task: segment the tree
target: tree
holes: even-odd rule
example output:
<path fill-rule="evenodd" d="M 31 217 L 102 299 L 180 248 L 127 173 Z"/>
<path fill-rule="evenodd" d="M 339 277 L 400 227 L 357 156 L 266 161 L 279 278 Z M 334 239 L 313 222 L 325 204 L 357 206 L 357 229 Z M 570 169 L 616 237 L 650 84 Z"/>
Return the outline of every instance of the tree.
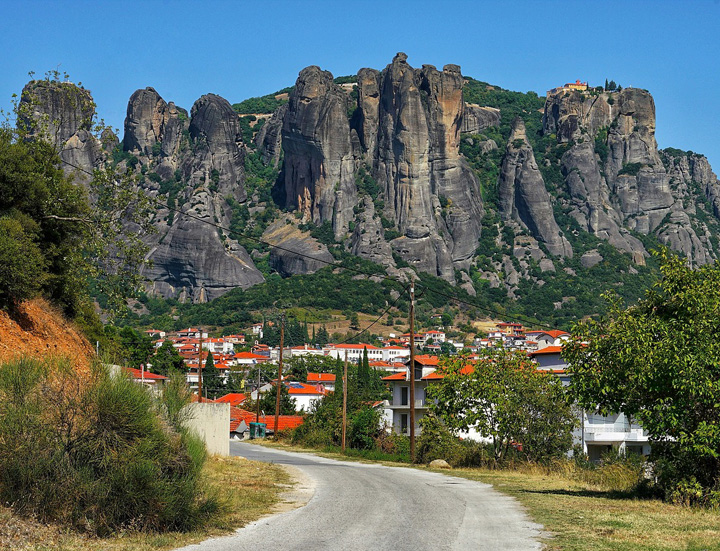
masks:
<path fill-rule="evenodd" d="M 117 307 L 141 285 L 141 267 L 147 249 L 140 239 L 151 227 L 149 198 L 138 190 L 133 172 L 120 172 L 108 161 L 86 175 L 83 168 L 83 181 L 76 180 L 70 172 L 75 169 L 58 155 L 64 144 L 59 141 L 58 130 L 63 123 L 42 115 L 42 102 L 53 96 L 60 104 L 78 107 L 89 119 L 78 122 L 91 140 L 105 129 L 94 121 L 94 105 L 88 92 L 79 86 L 59 81 L 60 75 L 54 71 L 43 80 L 31 81 L 13 108 L 14 126 L 7 121 L 0 126 L 0 218 L 3 222 L 0 234 L 0 264 L 11 266 L 18 246 L 28 251 L 30 263 L 10 272 L 12 278 L 0 272 L 0 308 L 39 294 L 46 296 L 72 317 L 86 310 L 89 281 L 104 294 L 111 306 Z M 29 284 L 29 275 L 37 276 L 33 284 Z"/>
<path fill-rule="evenodd" d="M 329 341 L 329 335 L 325 326 L 323 325 L 318 331 L 315 341 L 315 345 L 319 347 L 325 346 Z"/>
<path fill-rule="evenodd" d="M 154 352 L 152 340 L 146 335 L 139 332 L 129 327 L 125 327 L 121 329 L 119 334 L 123 351 L 123 359 L 129 367 L 138 368 L 139 370 L 141 364 L 147 364 Z"/>
<path fill-rule="evenodd" d="M 572 442 L 571 434 L 576 418 L 559 379 L 537 368 L 537 364 L 523 353 L 501 349 L 484 350 L 479 361 L 471 365 L 465 357 L 443 358 L 438 369 L 445 375 L 441 381 L 428 387 L 427 394 L 432 400 L 430 408 L 452 431 L 476 430 L 484 437 L 491 439 L 496 461 L 503 461 L 513 444 L 521 444 L 522 452 L 528 460 L 540 461 L 563 455 L 570 449 Z"/>
<path fill-rule="evenodd" d="M 225 389 L 223 378 L 220 374 L 219 370 L 215 367 L 214 361 L 212 353 L 208 351 L 203 373 L 203 385 L 202 385 L 204 393 L 209 399 L 215 399 L 224 393 Z"/>
<path fill-rule="evenodd" d="M 165 376 L 169 376 L 173 371 L 186 372 L 184 361 L 175 348 L 171 340 L 166 340 L 156 351 L 154 356 L 150 360 L 152 367 L 152 372 Z"/>
<path fill-rule="evenodd" d="M 690 269 L 685 260 L 671 255 L 666 250 L 656 254 L 661 262 L 662 277 L 637 304 L 624 309 L 617 297 L 608 297 L 611 306 L 608 315 L 597 321 L 586 321 L 575 324 L 572 341 L 565 345 L 563 354 L 571 366 L 573 375 L 571 388 L 580 406 L 604 414 L 621 412 L 638 421 L 649 434 L 656 471 L 661 487 L 669 492 L 682 481 L 694 478 L 705 488 L 714 487 L 720 475 L 720 342 L 717 337 L 720 332 L 720 268 L 715 264 Z"/>

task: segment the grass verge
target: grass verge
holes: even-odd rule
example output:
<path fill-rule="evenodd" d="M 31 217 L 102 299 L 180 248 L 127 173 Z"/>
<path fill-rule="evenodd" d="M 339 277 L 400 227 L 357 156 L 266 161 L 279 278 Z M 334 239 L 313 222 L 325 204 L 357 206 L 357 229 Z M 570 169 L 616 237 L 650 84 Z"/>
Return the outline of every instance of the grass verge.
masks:
<path fill-rule="evenodd" d="M 204 529 L 185 533 L 173 532 L 160 534 L 134 532 L 130 529 L 107 538 L 92 537 L 52 525 L 44 524 L 31 519 L 17 518 L 8 508 L 0 507 L 0 549 L 10 549 L 26 551 L 56 550 L 67 551 L 87 551 L 100 549 L 112 551 L 126 551 L 167 550 L 198 542 L 208 538 L 227 534 L 267 514 L 281 499 L 280 495 L 292 481 L 286 471 L 279 466 L 251 461 L 237 457 L 212 457 L 205 463 L 204 472 L 223 504 L 222 512 L 214 516 Z"/>
<path fill-rule="evenodd" d="M 549 471 L 538 467 L 527 467 L 516 470 L 460 469 L 437 471 L 446 474 L 488 483 L 498 490 L 517 499 L 533 520 L 543 525 L 548 536 L 543 542 L 546 550 L 579 551 L 662 551 L 669 550 L 704 551 L 720 550 L 720 512 L 672 505 L 656 499 L 638 499 L 627 493 L 609 490 L 601 485 L 580 479 L 571 469 L 566 473 Z M 345 456 L 336 452 L 312 450 L 269 441 L 262 444 L 275 448 L 313 453 L 325 457 L 347 461 L 378 462 L 366 457 Z M 385 465 L 421 468 L 404 463 L 381 461 Z"/>
<path fill-rule="evenodd" d="M 720 515 L 717 511 L 687 508 L 668 504 L 656 499 L 638 499 L 626 494 L 604 490 L 555 473 L 544 473 L 539 470 L 513 471 L 496 471 L 477 469 L 454 469 L 451 474 L 491 484 L 500 491 L 516 498 L 535 521 L 544 525 L 551 537 L 544 542 L 547 549 L 569 551 L 599 551 L 720 550 Z"/>

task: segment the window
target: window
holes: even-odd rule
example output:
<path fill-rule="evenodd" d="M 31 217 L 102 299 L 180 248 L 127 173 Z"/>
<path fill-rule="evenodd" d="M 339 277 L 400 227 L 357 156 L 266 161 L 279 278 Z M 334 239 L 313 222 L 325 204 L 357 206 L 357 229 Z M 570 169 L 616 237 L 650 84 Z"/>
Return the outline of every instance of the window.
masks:
<path fill-rule="evenodd" d="M 401 414 L 400 417 L 400 429 L 403 434 L 407 432 L 408 428 L 408 414 Z"/>
<path fill-rule="evenodd" d="M 400 391 L 401 389 L 400 405 L 409 405 L 409 388 L 407 387 L 401 387 Z"/>

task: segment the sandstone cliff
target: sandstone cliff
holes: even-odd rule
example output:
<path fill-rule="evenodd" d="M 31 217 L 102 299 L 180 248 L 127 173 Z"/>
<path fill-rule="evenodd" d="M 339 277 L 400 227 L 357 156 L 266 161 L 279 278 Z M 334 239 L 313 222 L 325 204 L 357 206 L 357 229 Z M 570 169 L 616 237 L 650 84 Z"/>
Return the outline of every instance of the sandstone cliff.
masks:
<path fill-rule="evenodd" d="M 527 138 L 525 124 L 520 117 L 515 119 L 501 168 L 498 186 L 499 190 L 499 209 L 503 220 L 513 220 L 527 227 L 533 235 L 544 242 L 552 255 L 572 257 L 572 248 L 561 232 L 554 217 L 551 201 L 535 159 L 532 148 Z"/>
<path fill-rule="evenodd" d="M 700 265 L 715 257 L 710 243 L 691 221 L 686 206 L 680 197 L 671 190 L 670 179 L 657 148 L 655 137 L 655 106 L 652 96 L 645 90 L 627 88 L 617 92 L 585 92 L 561 90 L 548 96 L 543 121 L 545 133 L 555 135 L 557 143 L 566 150 L 558 162 L 565 179 L 564 183 L 571 198 L 567 205 L 571 214 L 584 229 L 610 242 L 613 246 L 632 253 L 636 261 L 642 263 L 646 252 L 641 242 L 630 234 L 629 229 L 645 235 L 653 234 L 674 249 L 680 251 Z"/>
<path fill-rule="evenodd" d="M 284 184 L 287 208 L 299 210 L 303 216 L 316 223 L 331 222 L 337 238 L 342 240 L 355 216 L 353 211 L 362 193 L 357 184 L 360 167 L 365 167 L 380 190 L 372 197 L 377 208 L 372 214 L 387 221 L 397 235 L 390 240 L 390 248 L 383 246 L 384 235 L 377 234 L 373 247 L 354 245 L 355 250 L 388 265 L 392 264 L 391 251 L 417 269 L 455 281 L 454 268 L 467 267 L 477 245 L 483 208 L 477 180 L 459 151 L 459 139 L 465 108 L 462 96 L 463 79 L 457 66 L 448 64 L 441 72 L 429 65 L 417 70 L 408 64 L 406 54 L 400 54 L 381 72 L 364 68 L 358 73 L 355 96 L 333 83 L 332 74 L 310 66 L 300 73 L 285 116 L 282 135 Z M 364 227 L 369 223 L 366 209 L 364 219 L 358 221 Z"/>
<path fill-rule="evenodd" d="M 211 226 L 207 222 L 229 226 L 231 216 L 227 198 L 243 202 L 246 198 L 244 183 L 244 152 L 237 116 L 227 101 L 213 94 L 207 94 L 195 102 L 188 120 L 187 112 L 162 99 L 153 88 L 136 91 L 129 100 L 123 144 L 124 149 L 137 158 L 141 184 L 162 203 L 181 210 L 186 216 L 161 208 L 154 219 L 159 233 L 148 237 L 150 267 L 145 267 L 144 274 L 149 279 L 149 290 L 162 296 L 202 302 L 212 299 L 236 287 L 246 288 L 264 280 L 245 249 L 234 240 Z"/>

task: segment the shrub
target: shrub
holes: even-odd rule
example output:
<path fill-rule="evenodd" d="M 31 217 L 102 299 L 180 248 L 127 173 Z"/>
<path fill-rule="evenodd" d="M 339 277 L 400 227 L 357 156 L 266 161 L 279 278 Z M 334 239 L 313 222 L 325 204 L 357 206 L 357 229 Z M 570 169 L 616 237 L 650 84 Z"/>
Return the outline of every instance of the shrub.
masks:
<path fill-rule="evenodd" d="M 20 360 L 0 366 L 0 500 L 23 514 L 32 514 L 45 521 L 55 521 L 101 536 L 130 526 L 145 530 L 187 530 L 200 525 L 220 507 L 216 498 L 205 495 L 200 474 L 206 455 L 203 443 L 185 432 L 176 430 L 159 413 L 158 404 L 148 390 L 121 375 L 113 376 L 98 365 L 88 377 L 79 378 L 66 362 L 56 361 L 46 364 L 30 360 Z"/>

